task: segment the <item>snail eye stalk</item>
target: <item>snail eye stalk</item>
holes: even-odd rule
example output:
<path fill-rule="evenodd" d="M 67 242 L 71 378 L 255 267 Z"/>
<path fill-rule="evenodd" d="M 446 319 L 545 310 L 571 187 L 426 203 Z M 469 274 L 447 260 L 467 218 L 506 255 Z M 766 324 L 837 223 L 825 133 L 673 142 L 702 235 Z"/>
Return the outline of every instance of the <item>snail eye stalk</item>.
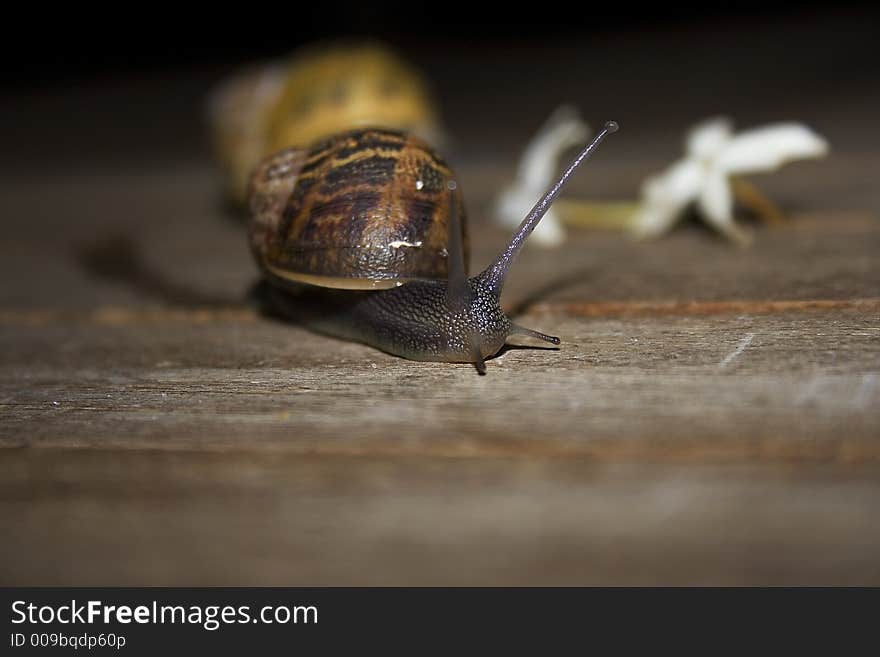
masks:
<path fill-rule="evenodd" d="M 461 310 L 467 301 L 469 287 L 467 281 L 461 225 L 461 219 L 458 212 L 457 183 L 450 179 L 447 183 L 450 210 L 448 219 L 447 262 L 447 302 L 451 310 L 455 312 Z"/>
<path fill-rule="evenodd" d="M 606 136 L 618 130 L 618 124 L 613 121 L 608 121 L 596 137 L 582 150 L 561 175 L 557 181 L 536 204 L 520 224 L 507 246 L 491 265 L 479 275 L 487 287 L 496 297 L 500 297 L 501 291 L 506 277 L 516 256 L 521 249 L 528 237 L 538 224 L 557 197 L 573 173 L 585 160 L 589 158 Z"/>

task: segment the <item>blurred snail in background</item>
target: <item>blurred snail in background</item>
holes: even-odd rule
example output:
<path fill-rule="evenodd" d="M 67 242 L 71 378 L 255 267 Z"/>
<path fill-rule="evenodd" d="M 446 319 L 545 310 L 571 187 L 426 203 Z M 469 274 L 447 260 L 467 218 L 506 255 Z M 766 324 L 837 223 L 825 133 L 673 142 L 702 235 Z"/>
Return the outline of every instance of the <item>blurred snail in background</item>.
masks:
<path fill-rule="evenodd" d="M 467 244 L 463 204 L 453 172 L 433 148 L 415 135 L 384 129 L 362 129 L 335 135 L 309 148 L 287 148 L 263 161 L 253 175 L 249 194 L 251 248 L 267 282 L 266 296 L 272 311 L 322 333 L 371 345 L 384 351 L 413 360 L 473 363 L 481 375 L 485 373 L 484 359 L 498 353 L 509 335 L 522 334 L 559 345 L 560 339 L 512 323 L 501 309 L 500 298 L 505 279 L 517 254 L 579 164 L 587 158 L 606 135 L 617 130 L 617 124 L 609 121 L 524 218 L 507 246 L 483 272 L 467 278 Z"/>
<path fill-rule="evenodd" d="M 388 48 L 378 43 L 313 45 L 295 53 L 288 60 L 247 70 L 223 84 L 209 99 L 208 110 L 214 148 L 226 179 L 227 195 L 236 204 L 244 204 L 248 180 L 257 164 L 266 156 L 291 146 L 305 147 L 317 141 L 356 127 L 381 127 L 406 131 L 436 143 L 440 134 L 437 118 L 425 82 L 418 72 Z"/>

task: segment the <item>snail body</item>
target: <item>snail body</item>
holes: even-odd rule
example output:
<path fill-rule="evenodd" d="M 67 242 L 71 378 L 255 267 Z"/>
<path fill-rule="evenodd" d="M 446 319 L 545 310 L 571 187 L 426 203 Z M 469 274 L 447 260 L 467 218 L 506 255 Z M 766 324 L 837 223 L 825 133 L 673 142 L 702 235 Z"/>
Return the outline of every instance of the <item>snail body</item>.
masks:
<path fill-rule="evenodd" d="M 501 309 L 500 298 L 504 280 L 517 253 L 576 168 L 617 125 L 609 122 L 523 220 L 509 244 L 489 267 L 470 279 L 466 273 L 467 243 L 463 205 L 451 169 L 424 141 L 407 134 L 381 129 L 363 129 L 337 135 L 308 150 L 286 149 L 264 161 L 253 174 L 250 193 L 252 250 L 267 281 L 274 309 L 319 332 L 361 342 L 412 360 L 474 363 L 480 373 L 485 373 L 484 359 L 497 353 L 511 334 L 524 334 L 558 345 L 560 339 L 513 324 Z"/>

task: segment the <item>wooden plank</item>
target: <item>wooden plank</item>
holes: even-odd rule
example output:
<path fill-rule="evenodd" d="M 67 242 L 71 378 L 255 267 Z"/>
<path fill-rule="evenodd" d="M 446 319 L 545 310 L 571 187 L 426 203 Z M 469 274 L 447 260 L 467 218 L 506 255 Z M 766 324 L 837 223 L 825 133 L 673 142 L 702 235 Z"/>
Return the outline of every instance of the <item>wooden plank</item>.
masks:
<path fill-rule="evenodd" d="M 0 462 L 0 522 L 5 529 L 0 548 L 0 577 L 6 584 L 260 584 L 264 585 L 397 584 L 878 584 L 880 578 L 876 547 L 880 541 L 880 479 L 877 468 L 800 467 L 796 470 L 763 466 L 603 465 L 580 459 L 416 458 L 394 455 L 371 457 L 309 456 L 247 451 L 229 453 L 80 450 L 23 450 L 7 452 Z"/>
<path fill-rule="evenodd" d="M 779 458 L 877 460 L 880 399 L 880 324 L 876 305 L 872 311 L 842 310 L 763 315 L 630 317 L 588 320 L 555 316 L 534 317 L 529 323 L 562 336 L 560 349 L 511 349 L 489 362 L 490 376 L 477 378 L 469 365 L 409 362 L 366 347 L 317 336 L 298 328 L 253 317 L 206 323 L 200 314 L 177 321 L 59 324 L 6 328 L 2 337 L 4 355 L 0 383 L 5 418 L 1 439 L 5 445 L 89 445 L 95 447 L 170 447 L 233 448 L 242 440 L 300 452 L 503 453 L 582 453 L 598 458 L 679 458 L 711 460 Z"/>

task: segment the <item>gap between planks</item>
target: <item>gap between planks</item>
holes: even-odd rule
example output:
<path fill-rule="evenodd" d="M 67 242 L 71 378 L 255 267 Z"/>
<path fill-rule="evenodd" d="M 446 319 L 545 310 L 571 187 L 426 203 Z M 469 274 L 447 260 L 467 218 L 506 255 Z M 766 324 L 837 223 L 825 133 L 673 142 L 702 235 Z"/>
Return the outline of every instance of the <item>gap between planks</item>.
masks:
<path fill-rule="evenodd" d="M 618 302 L 543 302 L 528 306 L 523 314 L 556 314 L 574 317 L 675 316 L 697 316 L 739 314 L 765 314 L 837 310 L 880 311 L 880 298 L 857 299 L 818 299 L 762 301 L 741 300 L 721 301 L 640 301 Z M 143 323 L 176 322 L 197 324 L 218 321 L 255 321 L 262 318 L 259 312 L 246 306 L 229 306 L 216 308 L 118 307 L 103 307 L 85 311 L 75 311 L 44 309 L 0 310 L 0 325 L 13 326 L 35 326 L 70 322 L 113 326 Z"/>

